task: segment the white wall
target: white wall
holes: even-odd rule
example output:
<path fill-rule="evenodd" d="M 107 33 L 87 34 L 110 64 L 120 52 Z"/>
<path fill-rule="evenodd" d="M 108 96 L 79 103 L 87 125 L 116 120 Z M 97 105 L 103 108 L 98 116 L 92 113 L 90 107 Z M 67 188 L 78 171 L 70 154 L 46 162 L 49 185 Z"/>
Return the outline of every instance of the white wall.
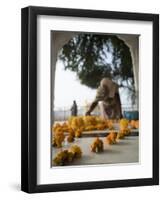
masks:
<path fill-rule="evenodd" d="M 161 13 L 160 20 L 162 23 L 163 11 L 161 8 L 161 0 L 150 1 L 142 0 L 134 0 L 136 1 L 126 0 L 121 1 L 115 0 L 114 1 L 104 0 L 99 1 L 97 0 L 84 1 L 78 0 L 45 0 L 47 1 L 39 0 L 30 0 L 26 1 L 14 0 L 6 0 L 1 2 L 0 17 L 1 24 L 0 35 L 0 90 L 1 94 L 0 101 L 0 129 L 1 127 L 0 136 L 0 199 L 36 199 L 67 199 L 87 199 L 91 198 L 98 199 L 103 196 L 106 199 L 121 199 L 130 200 L 128 199 L 136 200 L 145 198 L 152 199 L 161 199 L 161 195 L 163 195 L 163 186 L 162 182 L 163 178 L 161 172 L 161 185 L 153 187 L 124 188 L 116 189 L 110 189 L 89 191 L 56 193 L 42 194 L 29 195 L 19 191 L 20 189 L 20 118 L 20 80 L 20 45 L 21 41 L 20 36 L 20 8 L 29 5 L 61 7 L 93 9 L 104 9 L 109 10 L 138 12 Z M 161 122 L 163 119 L 163 103 L 160 107 L 161 113 Z M 163 27 L 160 22 L 160 35 L 163 35 Z M 163 102 L 163 92 L 162 92 L 160 101 Z M 160 78 L 163 74 L 163 71 L 161 68 L 160 73 Z M 161 158 L 161 169 L 163 165 L 163 158 Z M 162 45 L 160 48 L 160 56 L 162 53 Z M 159 145 L 161 146 L 160 150 L 163 151 L 163 145 Z M 159 44 L 163 44 L 162 37 Z M 163 87 L 163 78 L 160 82 Z M 163 126 L 162 124 L 160 134 L 163 130 Z M 161 135 L 160 142 L 163 138 Z M 163 64 L 162 59 L 160 65 Z"/>

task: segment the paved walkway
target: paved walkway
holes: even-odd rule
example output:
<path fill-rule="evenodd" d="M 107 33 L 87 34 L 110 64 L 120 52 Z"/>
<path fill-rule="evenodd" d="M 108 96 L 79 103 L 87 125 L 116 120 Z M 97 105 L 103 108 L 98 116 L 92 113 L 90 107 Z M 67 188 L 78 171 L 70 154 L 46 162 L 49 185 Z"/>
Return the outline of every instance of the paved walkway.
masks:
<path fill-rule="evenodd" d="M 107 164 L 126 163 L 134 163 L 139 162 L 139 136 L 127 136 L 129 137 L 125 137 L 125 139 L 118 141 L 120 142 L 114 145 L 110 145 L 106 144 L 104 136 L 100 138 L 104 141 L 104 152 L 100 153 L 94 153 L 90 151 L 90 146 L 92 142 L 94 139 L 94 137 L 85 137 L 77 139 L 74 143 L 68 143 L 64 145 L 65 146 L 61 149 L 68 149 L 71 145 L 76 144 L 80 146 L 82 150 L 83 154 L 82 158 L 74 160 L 70 165 L 90 165 L 95 164 L 93 165 L 100 164 Z M 57 152 L 61 150 L 56 148 L 52 148 L 52 157 L 54 157 Z"/>

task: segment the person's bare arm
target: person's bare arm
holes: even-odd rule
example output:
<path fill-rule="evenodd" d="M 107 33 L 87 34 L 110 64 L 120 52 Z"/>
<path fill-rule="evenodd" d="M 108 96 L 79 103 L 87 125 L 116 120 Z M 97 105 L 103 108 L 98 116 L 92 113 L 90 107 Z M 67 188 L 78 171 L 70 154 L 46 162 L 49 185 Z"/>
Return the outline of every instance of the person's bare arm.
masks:
<path fill-rule="evenodd" d="M 93 101 L 95 102 L 91 102 L 93 103 L 91 104 L 89 109 L 86 113 L 85 115 L 90 115 L 93 110 L 94 110 L 98 103 L 98 101 Z"/>
<path fill-rule="evenodd" d="M 89 109 L 86 113 L 85 115 L 90 115 L 93 110 L 94 110 L 97 105 L 99 101 L 103 101 L 105 99 L 107 91 L 106 92 L 106 88 L 100 88 L 100 86 L 97 90 L 96 96 L 95 99 L 91 104 Z"/>

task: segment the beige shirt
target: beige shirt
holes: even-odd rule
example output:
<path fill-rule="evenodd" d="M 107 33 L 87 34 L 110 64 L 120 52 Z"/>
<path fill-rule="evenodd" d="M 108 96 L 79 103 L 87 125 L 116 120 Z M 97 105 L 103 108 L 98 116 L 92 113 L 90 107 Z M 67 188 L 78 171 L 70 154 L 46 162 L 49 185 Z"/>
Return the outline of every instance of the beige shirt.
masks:
<path fill-rule="evenodd" d="M 116 93 L 118 93 L 118 85 L 115 83 L 113 83 L 110 89 L 108 87 L 108 89 L 101 86 L 98 87 L 95 99 L 95 102 L 103 101 L 105 104 L 109 106 L 117 104 L 116 103 L 115 97 L 114 99 Z"/>

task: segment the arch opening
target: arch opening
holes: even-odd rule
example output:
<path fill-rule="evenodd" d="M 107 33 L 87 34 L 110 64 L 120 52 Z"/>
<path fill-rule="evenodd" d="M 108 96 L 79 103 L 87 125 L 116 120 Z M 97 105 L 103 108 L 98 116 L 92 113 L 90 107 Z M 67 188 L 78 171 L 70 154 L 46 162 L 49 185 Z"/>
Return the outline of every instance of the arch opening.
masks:
<path fill-rule="evenodd" d="M 55 84 L 55 75 L 58 63 L 57 60 L 58 59 L 62 60 L 64 70 L 70 71 L 74 73 L 77 77 L 79 82 L 84 85 L 90 89 L 95 89 L 98 85 L 101 78 L 107 76 L 111 78 L 121 86 L 122 90 L 130 86 L 134 95 L 134 104 L 132 101 L 132 105 L 136 109 L 138 109 L 138 36 L 119 35 L 117 34 L 105 35 L 91 34 L 68 32 L 57 32 L 57 35 L 54 31 L 52 34 L 52 71 L 51 76 L 52 94 L 52 98 L 51 105 L 54 110 L 55 94 L 54 90 Z M 117 54 L 120 53 L 125 57 L 127 65 L 129 72 L 125 72 L 124 68 L 127 66 L 120 65 L 126 63 L 120 59 Z M 80 48 L 85 45 L 79 44 L 84 42 L 87 47 L 84 55 Z M 122 49 L 124 48 L 119 48 L 118 52 L 118 44 L 126 48 L 124 52 Z M 97 52 L 99 53 L 99 60 L 95 57 Z M 124 79 L 120 78 L 120 71 L 122 74 Z M 128 76 L 125 80 L 125 73 L 128 73 Z M 78 48 L 78 51 L 75 52 L 74 48 Z M 126 50 L 128 57 L 124 54 Z M 76 62 L 76 64 L 73 58 L 74 55 Z M 100 63 L 100 59 L 104 61 Z M 66 84 L 64 80 L 62 84 Z M 91 46 L 94 50 L 94 53 L 91 48 Z M 95 77 L 93 82 L 92 77 Z M 92 56 L 94 59 L 90 60 Z M 90 44 L 87 43 L 91 40 Z M 97 40 L 99 36 L 100 40 Z M 95 42 L 98 44 L 95 46 Z M 94 68 L 91 66 L 94 64 Z M 110 59 L 111 62 L 109 62 L 109 57 Z M 124 91 L 121 91 L 122 94 Z"/>

